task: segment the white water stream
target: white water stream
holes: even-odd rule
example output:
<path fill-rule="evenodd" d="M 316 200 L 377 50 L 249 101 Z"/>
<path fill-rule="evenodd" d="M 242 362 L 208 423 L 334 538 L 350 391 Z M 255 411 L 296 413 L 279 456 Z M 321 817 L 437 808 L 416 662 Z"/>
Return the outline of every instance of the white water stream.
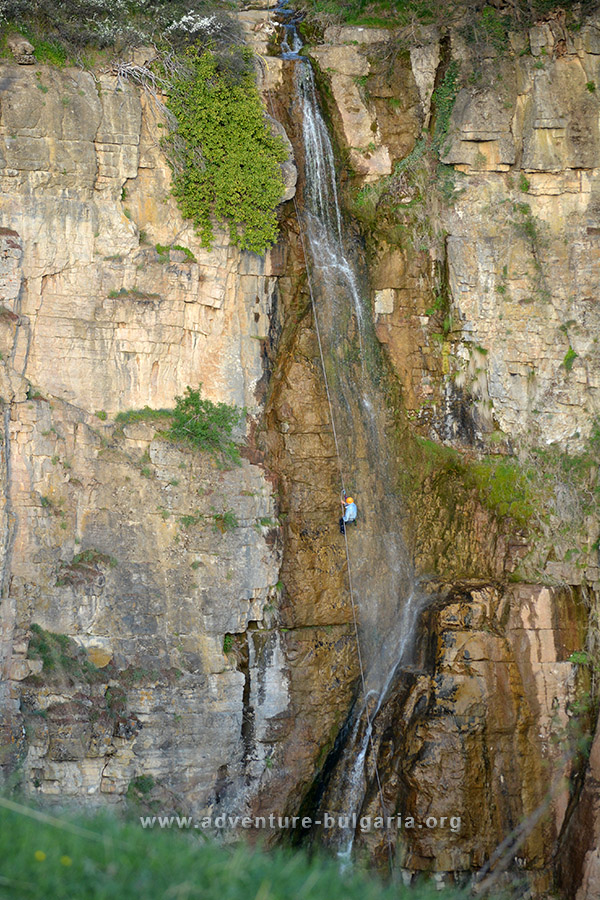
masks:
<path fill-rule="evenodd" d="M 365 691 L 357 699 L 344 750 L 324 792 L 320 812 L 346 816 L 359 815 L 367 787 L 367 765 L 374 724 L 400 669 L 411 661 L 419 615 L 426 602 L 418 588 L 402 532 L 403 506 L 395 481 L 397 447 L 388 433 L 389 414 L 378 374 L 378 348 L 368 304 L 364 302 L 358 261 L 345 232 L 338 192 L 334 151 L 319 105 L 311 62 L 300 55 L 302 44 L 289 10 L 283 5 L 277 11 L 286 31 L 281 56 L 293 66 L 299 110 L 301 115 L 304 164 L 303 202 L 299 203 L 300 224 L 307 238 L 309 276 L 318 319 L 345 483 L 359 499 L 359 525 L 349 536 L 350 562 L 357 600 L 360 642 L 365 669 Z M 343 861 L 350 858 L 355 834 L 347 828 L 325 836 Z"/>

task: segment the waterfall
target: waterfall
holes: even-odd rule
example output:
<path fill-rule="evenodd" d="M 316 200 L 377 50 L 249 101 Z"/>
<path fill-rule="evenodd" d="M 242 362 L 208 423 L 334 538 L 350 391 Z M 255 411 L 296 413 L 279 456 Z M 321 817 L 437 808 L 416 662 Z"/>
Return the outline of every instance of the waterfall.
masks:
<path fill-rule="evenodd" d="M 282 55 L 295 68 L 296 101 L 301 115 L 304 165 L 303 200 L 297 207 L 303 232 L 312 297 L 319 326 L 326 374 L 345 484 L 359 504 L 359 525 L 348 530 L 349 556 L 358 615 L 360 644 L 364 666 L 364 691 L 358 696 L 347 729 L 346 745 L 324 792 L 320 809 L 345 816 L 360 812 L 367 786 L 367 773 L 373 726 L 399 670 L 411 662 L 418 616 L 426 601 L 418 587 L 403 536 L 404 509 L 396 478 L 399 463 L 398 450 L 393 434 L 393 419 L 381 381 L 382 363 L 356 250 L 346 233 L 339 201 L 334 154 L 329 134 L 319 107 L 311 63 L 298 54 L 302 46 L 289 10 L 284 6 L 276 10 L 286 29 Z M 344 859 L 350 856 L 354 834 L 344 830 L 321 835 Z"/>
<path fill-rule="evenodd" d="M 329 135 L 318 105 L 313 70 L 308 61 L 302 61 L 297 69 L 297 84 L 302 103 L 303 141 L 305 156 L 305 210 L 306 231 L 310 247 L 313 265 L 326 280 L 330 289 L 340 285 L 351 299 L 358 328 L 361 362 L 364 361 L 363 337 L 364 333 L 363 310 L 355 270 L 347 258 L 343 247 L 342 220 L 336 180 L 334 155 Z"/>

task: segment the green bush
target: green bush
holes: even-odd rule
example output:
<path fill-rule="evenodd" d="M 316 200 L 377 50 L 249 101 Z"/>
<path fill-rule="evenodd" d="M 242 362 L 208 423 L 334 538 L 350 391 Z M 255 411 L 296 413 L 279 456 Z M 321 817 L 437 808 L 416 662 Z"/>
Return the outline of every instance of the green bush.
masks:
<path fill-rule="evenodd" d="M 154 421 L 169 418 L 172 414 L 172 410 L 168 409 L 155 409 L 145 406 L 143 409 L 122 411 L 115 416 L 115 422 L 119 424 L 125 424 L 140 421 Z"/>
<path fill-rule="evenodd" d="M 203 246 L 211 247 L 213 239 L 212 216 L 228 225 L 232 242 L 244 249 L 262 253 L 277 240 L 278 229 L 275 209 L 283 195 L 284 187 L 279 165 L 288 155 L 281 136 L 273 136 L 264 117 L 263 109 L 249 65 L 249 50 L 234 54 L 231 59 L 241 59 L 246 70 L 236 74 L 224 71 L 223 63 L 210 51 L 200 52 L 195 48 L 188 51 L 189 71 L 172 79 L 167 105 L 177 120 L 177 126 L 166 142 L 174 168 L 173 193 L 184 216 L 192 220 L 201 238 Z"/>
<path fill-rule="evenodd" d="M 200 517 L 191 514 L 187 514 L 179 517 L 179 522 L 186 528 L 196 524 L 200 521 Z"/>
<path fill-rule="evenodd" d="M 446 149 L 446 144 L 451 114 L 460 87 L 459 80 L 459 63 L 453 59 L 449 64 L 441 83 L 434 91 L 432 102 L 435 112 L 435 117 L 432 141 L 432 149 L 436 155 L 442 157 Z"/>
<path fill-rule="evenodd" d="M 137 795 L 146 795 L 150 793 L 155 786 L 155 781 L 152 775 L 142 775 L 133 778 L 128 787 L 127 796 L 131 799 L 135 799 Z"/>
<path fill-rule="evenodd" d="M 239 526 L 239 522 L 235 513 L 231 510 L 225 510 L 227 511 L 216 513 L 218 512 L 213 513 L 214 529 L 224 533 L 227 531 L 233 530 Z"/>
<path fill-rule="evenodd" d="M 99 49 L 112 47 L 118 51 L 152 41 L 157 46 L 180 48 L 192 42 L 203 45 L 217 47 L 225 46 L 239 39 L 240 31 L 239 24 L 223 10 L 223 4 L 216 0 L 60 0 L 3 0 L 0 4 L 0 25 L 6 22 L 19 28 L 34 45 L 37 61 L 64 66 L 67 55 L 79 57 L 81 50 L 90 48 Z"/>
<path fill-rule="evenodd" d="M 201 384 L 197 390 L 187 387 L 184 395 L 176 397 L 176 406 L 173 412 L 173 421 L 168 435 L 177 440 L 182 440 L 201 450 L 221 453 L 232 461 L 239 464 L 240 458 L 239 449 L 231 437 L 232 431 L 244 418 L 245 411 L 235 406 L 222 403 L 215 403 L 201 397 Z"/>
<path fill-rule="evenodd" d="M 570 345 L 564 358 L 563 363 L 566 371 L 569 372 L 572 370 L 575 360 L 579 356 Z"/>
<path fill-rule="evenodd" d="M 196 262 L 196 258 L 192 251 L 188 247 L 176 244 L 171 247 L 171 249 L 183 252 L 185 255 L 187 260 L 191 262 Z"/>
<path fill-rule="evenodd" d="M 524 193 L 528 192 L 530 187 L 530 183 L 529 181 L 523 172 L 521 172 L 519 178 L 519 190 Z"/>
<path fill-rule="evenodd" d="M 67 680 L 71 682 L 83 681 L 90 682 L 98 680 L 101 676 L 100 670 L 89 661 L 85 650 L 66 635 L 47 631 L 34 622 L 31 626 L 31 637 L 29 643 L 27 655 L 29 659 L 41 659 L 43 666 L 42 670 L 46 679 Z"/>

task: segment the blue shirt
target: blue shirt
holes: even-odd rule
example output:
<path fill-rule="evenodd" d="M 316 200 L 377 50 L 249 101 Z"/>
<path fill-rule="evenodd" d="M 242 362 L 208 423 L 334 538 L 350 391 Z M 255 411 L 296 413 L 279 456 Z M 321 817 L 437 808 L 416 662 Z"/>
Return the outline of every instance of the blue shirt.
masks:
<path fill-rule="evenodd" d="M 357 515 L 357 508 L 356 503 L 352 502 L 352 503 L 346 505 L 345 512 L 344 511 L 343 521 L 347 523 L 355 520 Z"/>

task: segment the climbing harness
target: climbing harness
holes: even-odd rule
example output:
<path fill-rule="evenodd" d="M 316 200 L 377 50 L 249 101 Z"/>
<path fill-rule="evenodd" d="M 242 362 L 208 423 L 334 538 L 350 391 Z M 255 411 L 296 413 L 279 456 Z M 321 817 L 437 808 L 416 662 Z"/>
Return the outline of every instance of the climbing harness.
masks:
<path fill-rule="evenodd" d="M 355 507 L 354 517 L 346 521 L 345 514 L 340 518 L 339 524 L 340 533 L 345 534 L 345 527 L 349 524 L 357 525 L 357 513 Z M 347 497 L 346 490 L 341 490 L 341 501 L 344 509 L 354 502 L 352 497 Z"/>

